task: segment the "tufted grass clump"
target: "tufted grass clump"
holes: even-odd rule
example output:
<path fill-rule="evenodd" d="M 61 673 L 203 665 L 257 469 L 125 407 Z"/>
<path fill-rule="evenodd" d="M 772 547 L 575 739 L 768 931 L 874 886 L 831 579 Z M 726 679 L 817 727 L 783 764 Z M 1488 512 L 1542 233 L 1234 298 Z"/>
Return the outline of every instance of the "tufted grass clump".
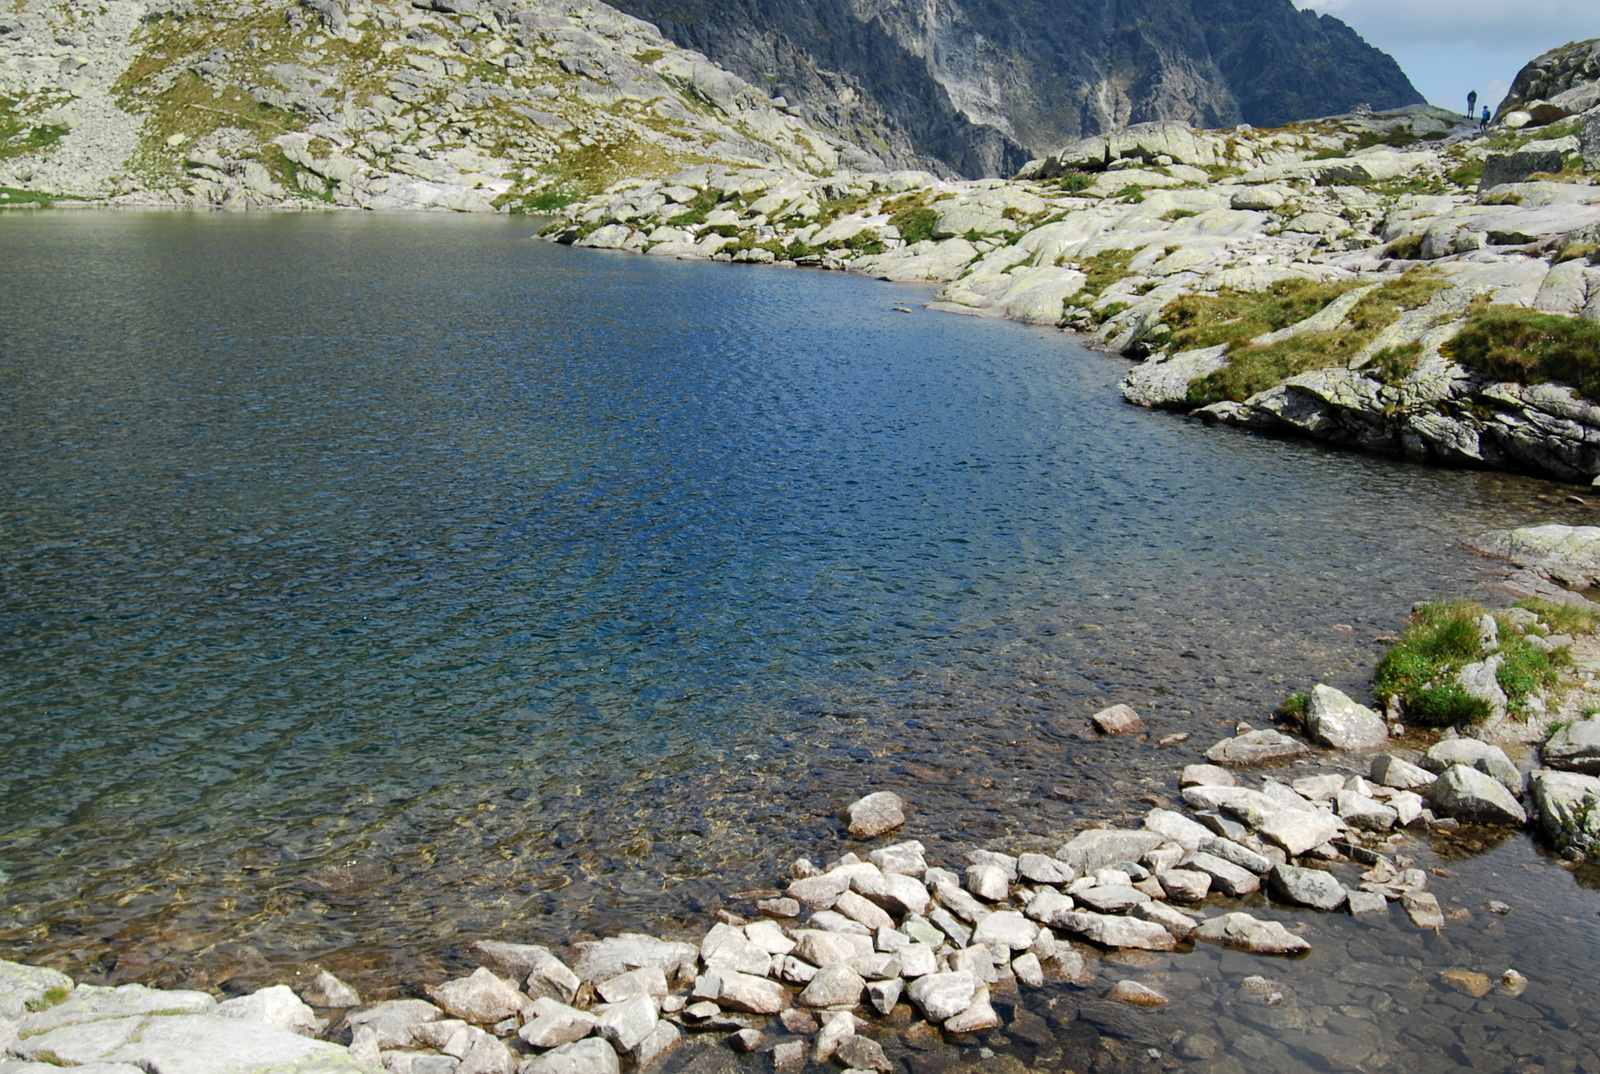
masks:
<path fill-rule="evenodd" d="M 1410 722 L 1428 727 L 1445 727 L 1483 722 L 1491 714 L 1488 703 L 1467 693 L 1453 678 L 1462 667 L 1483 658 L 1478 623 L 1485 609 L 1475 602 L 1449 601 L 1428 604 L 1419 609 L 1397 643 L 1384 656 L 1375 674 L 1375 695 L 1383 704 L 1398 700 Z"/>
<path fill-rule="evenodd" d="M 1558 382 L 1571 386 L 1587 399 L 1600 399 L 1600 323 L 1518 307 L 1491 305 L 1480 298 L 1469 309 L 1466 327 L 1443 350 L 1447 357 L 1493 380 L 1532 384 Z"/>
<path fill-rule="evenodd" d="M 1535 613 L 1553 634 L 1579 635 L 1593 633 L 1600 624 L 1600 615 L 1586 608 L 1553 602 L 1539 598 L 1528 598 L 1517 602 L 1514 606 Z"/>
<path fill-rule="evenodd" d="M 1170 345 L 1174 352 L 1203 348 L 1253 338 L 1283 328 L 1312 316 L 1349 289 L 1346 284 L 1326 284 L 1304 279 L 1288 279 L 1274 283 L 1264 291 L 1244 292 L 1225 289 L 1213 294 L 1190 294 L 1175 300 L 1163 310 L 1163 320 L 1173 329 Z"/>

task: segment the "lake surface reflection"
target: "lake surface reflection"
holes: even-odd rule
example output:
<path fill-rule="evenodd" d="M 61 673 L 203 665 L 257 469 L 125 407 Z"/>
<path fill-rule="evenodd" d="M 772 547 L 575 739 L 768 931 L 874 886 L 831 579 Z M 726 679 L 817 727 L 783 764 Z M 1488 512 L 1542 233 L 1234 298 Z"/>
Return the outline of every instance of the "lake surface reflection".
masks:
<path fill-rule="evenodd" d="M 1087 352 L 1056 331 L 891 309 L 929 294 L 858 279 L 577 252 L 533 242 L 526 221 L 421 218 L 167 216 L 85 213 L 0 216 L 0 872 L 0 955 L 54 964 L 82 979 L 265 984 L 314 959 L 369 987 L 439 975 L 479 935 L 554 942 L 624 927 L 703 927 L 735 891 L 774 886 L 788 860 L 846 850 L 837 810 L 865 789 L 898 789 L 917 810 L 907 831 L 931 847 L 1047 848 L 1090 819 L 1131 817 L 1176 794 L 1175 772 L 1240 719 L 1261 720 L 1285 694 L 1320 680 L 1360 693 L 1380 647 L 1416 600 L 1477 593 L 1496 568 L 1458 550 L 1460 538 L 1494 526 L 1591 517 L 1539 480 L 1423 468 L 1221 431 L 1124 406 L 1114 389 L 1126 363 Z M 1594 898 L 1518 840 L 1508 870 L 1577 923 L 1560 931 L 1501 929 L 1550 965 L 1589 964 Z M 1112 701 L 1144 712 L 1152 741 L 1096 743 L 1083 718 Z M 1299 996 L 1304 1004 L 1397 1019 L 1365 995 L 1333 997 L 1313 954 Z M 1202 952 L 1173 961 L 1199 999 L 1230 956 Z M 1170 1042 L 1108 1051 L 1104 1063 L 1172 1062 Z M 1373 956 L 1397 953 L 1405 925 L 1384 923 Z M 1482 1058 L 1462 1039 L 1438 1053 L 1469 1067 Z M 1026 1052 L 1028 1063 L 1071 1065 L 1058 1049 Z M 1318 929 L 1371 932 L 1368 924 L 1318 919 Z M 1157 750 L 1153 738 L 1181 732 L 1191 741 Z M 1208 1017 L 1236 1017 L 1220 992 Z"/>

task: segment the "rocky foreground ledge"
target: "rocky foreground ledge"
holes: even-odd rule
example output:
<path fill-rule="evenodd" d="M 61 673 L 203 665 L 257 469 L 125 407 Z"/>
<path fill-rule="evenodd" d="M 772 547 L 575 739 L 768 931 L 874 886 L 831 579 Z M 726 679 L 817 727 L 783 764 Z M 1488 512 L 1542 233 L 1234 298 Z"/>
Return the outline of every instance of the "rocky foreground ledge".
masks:
<path fill-rule="evenodd" d="M 296 1071 L 300 1074 L 605 1074 L 649 1068 L 693 1037 L 714 1048 L 705 1069 L 720 1069 L 739 1052 L 757 1069 L 797 1070 L 812 1062 L 855 1071 L 903 1071 L 907 1055 L 999 1030 L 1028 1039 L 1053 1032 L 1042 1018 L 1002 998 L 1048 986 L 1065 994 L 1052 1016 L 1123 1034 L 1169 997 L 1130 976 L 1108 984 L 1096 969 L 1106 951 L 1186 951 L 1203 942 L 1264 956 L 1298 957 L 1310 951 L 1303 910 L 1392 918 L 1392 928 L 1445 929 L 1451 919 L 1431 886 L 1451 879 L 1416 866 L 1417 839 L 1465 825 L 1526 826 L 1572 859 L 1600 851 L 1600 718 L 1567 724 L 1519 766 L 1498 745 L 1450 733 L 1422 751 L 1397 746 L 1392 719 L 1319 684 L 1285 730 L 1242 727 L 1177 776 L 1184 809 L 1151 808 L 1138 828 L 1080 830 L 1056 848 L 971 849 L 958 861 L 931 865 L 922 842 L 906 838 L 906 803 L 890 791 L 871 793 L 848 808 L 846 826 L 861 848 L 819 867 L 804 858 L 792 864 L 786 889 L 742 894 L 748 917 L 723 910 L 707 933 L 689 938 L 626 934 L 566 948 L 484 938 L 466 950 L 480 965 L 471 975 L 425 986 L 416 997 L 364 1005 L 354 989 L 314 967 L 291 982 L 223 1001 L 203 992 L 81 985 L 52 970 L 0 962 L 0 1074 L 39 1074 L 72 1066 L 96 1074 Z M 1582 647 L 1564 711 L 1581 711 L 1600 663 L 1597 639 L 1553 636 L 1535 613 L 1513 618 L 1550 648 Z M 1530 981 L 1512 967 L 1495 980 L 1473 969 L 1442 970 L 1439 985 L 1472 996 L 1522 994 Z M 1144 725 L 1135 711 L 1118 705 L 1091 718 L 1102 736 L 1140 733 Z M 1181 1034 L 1168 1045 L 1206 1070 L 1216 1044 Z M 1328 1028 L 1308 1027 L 1301 1044 L 1309 1057 L 1341 1051 Z M 1554 697 L 1538 710 L 1548 721 L 1559 714 Z"/>
<path fill-rule="evenodd" d="M 1214 421 L 1323 439 L 1438 462 L 1524 470 L 1588 484 L 1600 473 L 1600 212 L 1600 83 L 1584 82 L 1527 111 L 1511 111 L 1487 135 L 1455 114 L 1422 106 L 1378 115 L 1360 113 L 1272 130 L 1198 131 L 1174 124 L 1149 124 L 1086 140 L 1025 168 L 1016 179 L 948 183 L 915 171 L 806 179 L 763 169 L 694 168 L 663 180 L 627 181 L 572 207 L 547 233 L 563 243 L 671 257 L 843 269 L 887 280 L 941 282 L 932 309 L 995 316 L 1087 332 L 1100 345 L 1142 362 L 1123 383 L 1124 396 L 1138 405 L 1193 411 Z"/>

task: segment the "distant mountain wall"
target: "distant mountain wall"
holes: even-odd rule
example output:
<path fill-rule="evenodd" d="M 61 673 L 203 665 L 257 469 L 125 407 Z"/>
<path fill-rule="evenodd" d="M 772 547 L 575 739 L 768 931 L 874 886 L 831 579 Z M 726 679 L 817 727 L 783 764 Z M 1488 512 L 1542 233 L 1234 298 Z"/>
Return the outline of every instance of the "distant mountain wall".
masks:
<path fill-rule="evenodd" d="M 1079 137 L 1133 123 L 1166 119 L 1210 128 L 1248 122 L 1263 127 L 1343 112 L 1364 101 L 1381 110 L 1424 101 L 1395 62 L 1337 19 L 1295 9 L 1290 0 L 792 0 L 619 0 L 616 6 L 657 24 L 666 35 L 794 103 L 811 122 L 896 163 L 971 176 L 1004 174 Z"/>

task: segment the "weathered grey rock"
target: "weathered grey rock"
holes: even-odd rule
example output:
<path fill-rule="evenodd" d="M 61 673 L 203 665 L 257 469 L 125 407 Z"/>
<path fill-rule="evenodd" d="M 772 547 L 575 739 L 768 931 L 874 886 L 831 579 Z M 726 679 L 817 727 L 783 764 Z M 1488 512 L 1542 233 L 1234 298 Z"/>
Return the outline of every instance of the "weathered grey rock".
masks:
<path fill-rule="evenodd" d="M 1228 895 L 1239 896 L 1259 890 L 1260 880 L 1258 875 L 1218 856 L 1203 852 L 1198 852 L 1189 856 L 1183 864 L 1186 869 L 1202 872 L 1212 879 L 1212 887 Z"/>
<path fill-rule="evenodd" d="M 1471 823 L 1520 825 L 1526 822 L 1526 813 L 1522 807 L 1501 783 L 1480 771 L 1462 764 L 1455 764 L 1446 769 L 1429 790 L 1428 801 L 1437 813 Z"/>
<path fill-rule="evenodd" d="M 1581 136 L 1581 152 L 1587 167 L 1592 170 L 1600 170 L 1600 113 L 1585 116 Z"/>
<path fill-rule="evenodd" d="M 1388 741 L 1388 733 L 1384 720 L 1374 711 L 1357 703 L 1342 692 L 1322 684 L 1313 687 L 1305 721 L 1306 733 L 1316 742 L 1332 749 L 1349 750 L 1374 750 Z"/>
<path fill-rule="evenodd" d="M 858 1005 L 867 984 L 863 977 L 848 965 L 841 963 L 830 963 L 820 967 L 818 972 L 799 997 L 799 1003 L 809 1007 L 829 1007 L 852 1006 Z"/>
<path fill-rule="evenodd" d="M 1119 704 L 1096 713 L 1091 719 L 1096 729 L 1102 734 L 1112 736 L 1131 734 L 1143 730 L 1145 726 L 1141 718 L 1130 706 Z"/>
<path fill-rule="evenodd" d="M 1592 855 L 1600 851 L 1600 778 L 1576 773 L 1547 770 L 1541 770 L 1534 773 L 1530 781 L 1531 799 L 1539 827 L 1557 848 Z"/>
<path fill-rule="evenodd" d="M 1115 885 L 1099 885 L 1082 890 L 1074 896 L 1078 903 L 1096 912 L 1113 914 L 1126 912 L 1133 907 L 1150 900 L 1150 896 L 1126 883 Z"/>
<path fill-rule="evenodd" d="M 1419 928 L 1431 929 L 1436 931 L 1444 927 L 1445 921 L 1442 910 L 1435 895 L 1425 892 L 1406 891 L 1401 897 L 1402 907 L 1413 924 Z"/>
<path fill-rule="evenodd" d="M 1192 764 L 1184 767 L 1180 776 L 1180 787 L 1200 786 L 1237 787 L 1237 777 L 1227 769 L 1213 764 Z"/>
<path fill-rule="evenodd" d="M 1158 924 L 1125 917 L 1110 916 L 1086 911 L 1077 911 L 1061 915 L 1056 926 L 1079 935 L 1101 946 L 1111 948 L 1127 948 L 1162 951 L 1172 949 L 1176 943 L 1170 932 Z"/>
<path fill-rule="evenodd" d="M 515 1058 L 507 1047 L 496 1037 L 480 1031 L 474 1037 L 456 1069 L 455 1074 L 514 1074 L 517 1065 Z"/>
<path fill-rule="evenodd" d="M 149 1014 L 211 1014 L 218 1004 L 210 995 L 197 991 L 152 989 L 135 983 L 112 988 L 79 985 L 62 1001 L 37 1012 L 24 1014 L 18 1025 L 19 1035 L 28 1036 L 56 1027 Z M 42 1002 L 49 1003 L 50 997 L 46 996 Z"/>
<path fill-rule="evenodd" d="M 987 863 L 970 865 L 965 872 L 965 881 L 967 890 L 979 898 L 994 902 L 1004 901 L 1009 895 L 1009 881 L 1005 872 L 1000 866 Z M 955 906 L 949 906 L 954 912 L 961 913 Z"/>
<path fill-rule="evenodd" d="M 289 1068 L 320 1074 L 361 1074 L 361 1067 L 345 1048 L 246 1019 L 201 1015 L 140 1015 L 64 1026 L 24 1038 L 12 1045 L 13 1053 L 26 1059 L 48 1058 L 65 1066 L 98 1063 L 127 1063 L 148 1070 L 185 1074 L 237 1070 L 240 1057 L 249 1057 L 253 1069 Z"/>
<path fill-rule="evenodd" d="M 975 991 L 973 1001 L 965 1010 L 945 1021 L 944 1026 L 946 1032 L 958 1035 L 983 1032 L 1000 1027 L 1002 1021 L 992 1005 L 988 987 L 979 986 Z"/>
<path fill-rule="evenodd" d="M 884 791 L 868 795 L 854 802 L 847 810 L 847 822 L 849 834 L 856 839 L 872 838 L 899 827 L 905 823 L 904 804 L 901 798 L 893 792 Z"/>
<path fill-rule="evenodd" d="M 1218 743 L 1206 752 L 1207 759 L 1219 765 L 1248 766 L 1297 757 L 1309 753 L 1309 747 L 1305 743 L 1277 731 L 1269 729 L 1249 732 Z"/>
<path fill-rule="evenodd" d="M 925 847 L 920 841 L 912 840 L 871 851 L 867 857 L 886 874 L 896 874 L 914 877 L 920 877 L 926 872 Z"/>
<path fill-rule="evenodd" d="M 536 1001 L 536 1006 L 544 1004 L 540 1013 L 521 1027 L 518 1034 L 522 1040 L 531 1045 L 543 1049 L 550 1049 L 581 1040 L 590 1035 L 594 1028 L 597 1020 L 594 1015 L 547 999 Z"/>
<path fill-rule="evenodd" d="M 629 970 L 651 966 L 662 969 L 670 978 L 676 975 L 693 975 L 699 951 L 694 946 L 680 942 L 667 941 L 641 934 L 623 934 L 616 937 L 573 944 L 574 962 L 572 969 L 582 982 L 592 984 L 609 979 Z"/>
<path fill-rule="evenodd" d="M 942 1023 L 971 1007 L 978 984 L 972 973 L 963 971 L 928 975 L 911 982 L 907 990 L 908 996 L 930 1022 Z"/>
<path fill-rule="evenodd" d="M 1319 775 L 1297 779 L 1291 783 L 1291 788 L 1302 797 L 1312 802 L 1320 802 L 1336 796 L 1338 792 L 1344 789 L 1347 782 L 1346 777 L 1336 774 L 1319 774 Z"/>
<path fill-rule="evenodd" d="M 934 910 L 929 914 L 928 921 L 935 926 L 957 946 L 965 946 L 970 942 L 971 930 L 946 909 L 941 907 Z"/>
<path fill-rule="evenodd" d="M 1157 877 L 1168 897 L 1171 901 L 1194 903 L 1203 901 L 1209 892 L 1212 881 L 1211 876 L 1203 871 L 1179 868 L 1156 873 Z"/>
<path fill-rule="evenodd" d="M 420 1024 L 438 1020 L 442 1012 L 439 1008 L 423 1000 L 405 999 L 382 1002 L 346 1015 L 347 1022 L 353 1030 L 368 1025 L 375 1031 L 379 1046 L 384 1049 L 406 1048 L 412 1044 L 412 1028 Z"/>
<path fill-rule="evenodd" d="M 989 915 L 976 924 L 973 934 L 972 943 L 990 946 L 1003 945 L 1013 951 L 1022 951 L 1031 948 L 1039 934 L 1039 927 L 1017 911 L 1000 911 Z"/>
<path fill-rule="evenodd" d="M 942 906 L 968 923 L 975 923 L 992 911 L 967 892 L 953 884 L 942 881 L 936 885 L 934 892 Z"/>
<path fill-rule="evenodd" d="M 1389 754 L 1382 754 L 1373 759 L 1371 770 L 1371 779 L 1384 786 L 1408 791 L 1424 791 L 1431 785 L 1436 776 L 1428 771 L 1408 761 Z"/>
<path fill-rule="evenodd" d="M 51 993 L 58 999 L 72 990 L 72 978 L 66 974 L 30 965 L 0 960 L 0 1020 L 18 1021 L 29 1012 L 29 1008 L 51 1003 Z"/>
<path fill-rule="evenodd" d="M 1069 865 L 1057 858 L 1048 855 L 1033 853 L 1025 853 L 1019 856 L 1018 865 L 1019 878 L 1033 883 L 1059 885 L 1069 884 L 1078 878 L 1078 872 Z"/>
<path fill-rule="evenodd" d="M 905 985 L 904 979 L 898 977 L 885 980 L 873 981 L 867 984 L 868 1001 L 880 1015 L 887 1016 L 891 1013 L 904 991 Z"/>
<path fill-rule="evenodd" d="M 1186 940 L 1197 925 L 1196 919 L 1164 903 L 1152 901 L 1135 906 L 1131 912 L 1134 917 L 1157 924 L 1166 929 L 1178 941 Z"/>
<path fill-rule="evenodd" d="M 1311 944 L 1290 932 L 1278 921 L 1262 921 L 1242 912 L 1234 912 L 1202 922 L 1193 933 L 1194 937 L 1257 954 L 1300 954 L 1311 950 Z"/>
<path fill-rule="evenodd" d="M 1012 970 L 1019 983 L 1024 987 L 1037 989 L 1043 987 L 1044 981 L 1044 974 L 1041 960 L 1035 952 L 1029 951 L 1012 960 Z"/>
<path fill-rule="evenodd" d="M 1347 910 L 1353 916 L 1387 912 L 1388 900 L 1382 893 L 1351 890 L 1347 892 Z"/>
<path fill-rule="evenodd" d="M 1073 898 L 1053 890 L 1046 890 L 1035 895 L 1026 905 L 1024 911 L 1025 916 L 1034 921 L 1049 926 L 1056 925 L 1062 916 L 1073 911 L 1077 907 Z"/>
<path fill-rule="evenodd" d="M 835 903 L 834 910 L 867 928 L 874 931 L 880 928 L 893 928 L 895 923 L 893 917 L 878 905 L 854 891 L 845 891 Z"/>
<path fill-rule="evenodd" d="M 1557 151 L 1492 153 L 1485 157 L 1483 175 L 1479 185 L 1480 190 L 1485 191 L 1503 184 L 1520 182 L 1537 173 L 1556 173 L 1562 170 L 1561 154 Z"/>
<path fill-rule="evenodd" d="M 658 967 L 646 967 L 623 974 L 599 984 L 595 990 L 604 1003 L 619 1003 L 635 994 L 659 998 L 668 995 L 669 988 L 664 972 Z M 766 958 L 763 967 L 770 965 L 770 955 L 763 951 Z"/>
<path fill-rule="evenodd" d="M 679 1045 L 683 1036 L 679 1029 L 669 1021 L 659 1020 L 648 1036 L 633 1049 L 630 1054 L 635 1070 L 643 1071 L 648 1070 Z"/>
<path fill-rule="evenodd" d="M 855 1017 L 850 1012 L 837 1012 L 827 1019 L 815 1040 L 814 1053 L 817 1062 L 821 1063 L 830 1060 L 841 1043 L 856 1032 L 857 1024 Z"/>
<path fill-rule="evenodd" d="M 778 1043 L 772 1050 L 772 1057 L 775 1070 L 779 1072 L 802 1069 L 807 1063 L 807 1043 L 803 1040 L 790 1040 Z"/>
<path fill-rule="evenodd" d="M 620 1074 L 621 1066 L 619 1057 L 610 1044 L 602 1039 L 592 1037 L 575 1043 L 561 1046 L 548 1053 L 528 1060 L 519 1067 L 519 1074 Z"/>
<path fill-rule="evenodd" d="M 1164 842 L 1165 838 L 1157 833 L 1146 831 L 1112 830 L 1094 829 L 1080 833 L 1057 851 L 1056 857 L 1065 862 L 1080 875 L 1120 861 L 1135 861 Z"/>
<path fill-rule="evenodd" d="M 888 1074 L 898 1069 L 894 1063 L 889 1060 L 882 1047 L 877 1042 L 858 1034 L 853 1034 L 840 1041 L 834 1052 L 834 1060 L 849 1069 L 860 1071 L 872 1071 Z"/>
<path fill-rule="evenodd" d="M 924 916 L 928 911 L 931 898 L 926 887 L 911 874 L 889 873 L 872 874 L 862 873 L 851 878 L 851 889 L 896 917 L 903 917 L 909 914 Z"/>
<path fill-rule="evenodd" d="M 1274 867 L 1269 878 L 1269 889 L 1278 898 L 1291 903 L 1327 911 L 1335 910 L 1345 905 L 1348 893 L 1338 879 L 1328 872 L 1283 864 Z"/>
<path fill-rule="evenodd" d="M 852 966 L 876 953 L 871 936 L 828 932 L 824 930 L 805 929 L 794 933 L 796 944 L 794 955 L 803 960 L 817 966 L 838 962 Z"/>
<path fill-rule="evenodd" d="M 1265 875 L 1272 867 L 1274 862 L 1264 855 L 1231 839 L 1211 835 L 1199 847 L 1200 851 L 1212 855 L 1241 868 L 1255 875 Z"/>
<path fill-rule="evenodd" d="M 938 967 L 937 948 L 927 943 L 918 942 L 909 945 L 896 954 L 896 960 L 900 963 L 903 976 L 910 979 L 936 972 Z"/>
<path fill-rule="evenodd" d="M 246 1019 L 315 1038 L 323 1026 L 309 1006 L 300 1000 L 288 986 L 276 985 L 217 1004 L 216 1013 L 221 1016 Z"/>
<path fill-rule="evenodd" d="M 1430 772 L 1441 774 L 1452 765 L 1466 765 L 1492 777 L 1513 793 L 1521 793 L 1522 776 L 1502 750 L 1497 746 L 1471 738 L 1444 739 L 1430 748 L 1422 760 L 1421 766 Z"/>
<path fill-rule="evenodd" d="M 523 981 L 538 968 L 555 957 L 549 948 L 541 945 L 521 944 L 490 940 L 480 940 L 469 945 L 468 952 L 478 960 L 480 965 L 508 980 Z M 332 1004 L 318 1004 L 309 999 L 313 1006 L 335 1006 Z"/>
<path fill-rule="evenodd" d="M 1273 813 L 1256 826 L 1258 834 L 1265 840 L 1282 848 L 1291 856 L 1298 856 L 1336 837 L 1342 829 L 1341 822 L 1329 814 L 1284 808 Z"/>
<path fill-rule="evenodd" d="M 428 995 L 440 1008 L 454 1016 L 479 1025 L 490 1025 L 515 1016 L 527 1001 L 527 997 L 514 986 L 498 977 L 488 969 L 480 967 L 472 975 L 427 988 Z"/>
<path fill-rule="evenodd" d="M 1371 798 L 1352 791 L 1341 791 L 1338 796 L 1338 812 L 1341 819 L 1350 827 L 1376 831 L 1388 831 L 1399 821 L 1397 811 Z"/>
<path fill-rule="evenodd" d="M 787 954 L 795 948 L 795 942 L 786 935 L 781 927 L 776 922 L 768 920 L 758 920 L 747 923 L 743 928 L 748 940 L 762 950 L 770 954 Z"/>
<path fill-rule="evenodd" d="M 1153 809 L 1145 816 L 1145 828 L 1160 835 L 1166 840 L 1177 844 L 1187 850 L 1199 849 L 1202 843 L 1211 836 L 1211 832 L 1202 825 L 1179 813 L 1162 809 Z"/>
<path fill-rule="evenodd" d="M 630 1052 L 646 1039 L 654 1029 L 659 1018 L 657 1007 L 650 996 L 637 994 L 598 1012 L 594 1032 L 620 1052 Z M 724 977 L 724 988 L 728 984 Z"/>
<path fill-rule="evenodd" d="M 1541 759 L 1547 767 L 1591 775 L 1600 775 L 1600 720 L 1588 719 L 1558 729 L 1541 749 Z"/>
<path fill-rule="evenodd" d="M 1008 883 L 1014 883 L 1019 879 L 1018 867 L 1019 859 L 1015 856 L 983 849 L 974 849 L 966 852 L 965 858 L 969 865 L 991 865 L 1000 869 Z"/>
<path fill-rule="evenodd" d="M 358 993 L 355 989 L 325 970 L 319 970 L 310 980 L 300 985 L 297 991 L 303 1001 L 313 1007 L 336 1009 L 359 1006 L 361 1001 Z"/>
<path fill-rule="evenodd" d="M 724 1007 L 756 1014 L 775 1014 L 790 1006 L 789 992 L 776 982 L 764 978 L 730 971 L 716 973 L 719 983 L 715 1002 Z"/>

